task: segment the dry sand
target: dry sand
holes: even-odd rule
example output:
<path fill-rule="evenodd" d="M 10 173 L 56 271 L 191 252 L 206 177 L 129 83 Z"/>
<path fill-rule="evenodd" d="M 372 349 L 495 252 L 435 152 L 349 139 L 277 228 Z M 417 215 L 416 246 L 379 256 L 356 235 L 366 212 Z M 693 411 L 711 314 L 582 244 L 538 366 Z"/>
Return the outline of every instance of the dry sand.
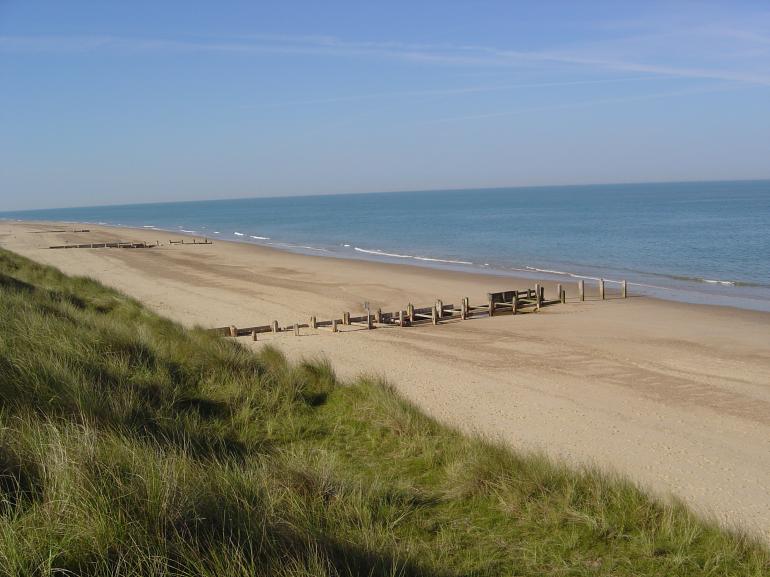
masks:
<path fill-rule="evenodd" d="M 277 345 L 292 358 L 326 356 L 343 378 L 363 373 L 382 375 L 426 411 L 445 422 L 505 440 L 520 448 L 541 450 L 577 464 L 593 464 L 621 473 L 664 496 L 674 495 L 727 525 L 743 528 L 770 541 L 770 314 L 667 302 L 643 297 L 576 302 L 574 285 L 569 287 L 568 304 L 549 307 L 539 313 L 449 322 L 444 325 L 367 330 L 346 326 L 341 333 L 303 329 L 302 334 L 261 335 L 258 344 L 241 337 L 248 346 Z M 427 307 L 437 298 L 456 305 L 464 295 L 474 303 L 483 303 L 486 291 L 531 287 L 532 281 L 331 258 L 298 255 L 246 244 L 217 241 L 212 245 L 167 245 L 151 249 L 46 249 L 51 244 L 113 240 L 162 241 L 178 237 L 170 233 L 89 226 L 91 233 L 39 233 L 59 225 L 0 222 L 0 245 L 71 274 L 88 275 L 141 300 L 154 310 L 187 325 L 214 326 L 306 322 L 313 313 L 320 319 L 339 317 L 344 310 L 360 314 L 364 300 L 387 311 L 405 307 L 408 302 Z"/>

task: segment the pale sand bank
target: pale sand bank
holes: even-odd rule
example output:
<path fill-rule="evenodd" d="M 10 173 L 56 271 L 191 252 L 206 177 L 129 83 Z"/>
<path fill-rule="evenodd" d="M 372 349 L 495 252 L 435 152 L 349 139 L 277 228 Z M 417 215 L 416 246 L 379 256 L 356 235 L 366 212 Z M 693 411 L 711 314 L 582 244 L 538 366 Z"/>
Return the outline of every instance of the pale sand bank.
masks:
<path fill-rule="evenodd" d="M 363 373 L 381 374 L 432 415 L 452 424 L 501 438 L 518 447 L 540 449 L 575 463 L 593 463 L 622 473 L 663 494 L 673 494 L 727 524 L 745 528 L 770 540 L 770 313 L 672 303 L 644 298 L 577 303 L 574 285 L 567 288 L 573 302 L 548 308 L 536 315 L 505 316 L 402 329 L 385 328 L 369 331 L 352 327 L 340 334 L 304 329 L 302 334 L 261 335 L 256 347 L 275 343 L 292 358 L 327 356 L 342 377 Z M 44 224 L 0 222 L 0 245 L 71 274 L 88 275 L 140 299 L 152 309 L 185 324 L 211 326 L 306 322 L 313 313 L 320 319 L 361 312 L 364 300 L 391 311 L 410 303 L 427 307 L 437 298 L 456 305 L 464 295 L 481 304 L 487 291 L 531 287 L 532 281 L 366 262 L 298 255 L 251 245 L 219 241 L 207 246 L 176 245 L 150 249 L 46 249 L 51 244 L 113 240 L 159 241 L 181 238 L 170 233 L 89 226 L 91 233 L 31 233 L 61 227 Z"/>

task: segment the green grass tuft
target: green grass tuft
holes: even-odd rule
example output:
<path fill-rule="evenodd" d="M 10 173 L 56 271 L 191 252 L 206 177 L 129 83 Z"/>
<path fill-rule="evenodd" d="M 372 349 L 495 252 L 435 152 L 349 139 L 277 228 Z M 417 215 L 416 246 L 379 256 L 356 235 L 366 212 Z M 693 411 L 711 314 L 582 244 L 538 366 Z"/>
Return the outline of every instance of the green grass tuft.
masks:
<path fill-rule="evenodd" d="M 289 364 L 278 349 L 265 348 L 257 355 L 233 342 L 179 326 L 149 312 L 135 301 L 86 278 L 72 278 L 0 249 L 0 575 L 116 575 L 443 576 L 466 575 L 760 576 L 770 574 L 770 553 L 760 543 L 692 515 L 682 504 L 660 504 L 627 481 L 590 469 L 574 470 L 536 454 L 519 454 L 502 445 L 464 435 L 429 418 L 380 381 L 365 378 L 343 387 L 326 361 Z"/>

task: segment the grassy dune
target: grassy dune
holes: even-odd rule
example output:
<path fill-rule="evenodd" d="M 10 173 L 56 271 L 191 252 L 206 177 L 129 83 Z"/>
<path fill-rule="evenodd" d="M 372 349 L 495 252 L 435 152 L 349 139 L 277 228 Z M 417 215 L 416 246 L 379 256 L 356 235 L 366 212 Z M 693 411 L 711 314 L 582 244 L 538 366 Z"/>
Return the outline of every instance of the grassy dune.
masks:
<path fill-rule="evenodd" d="M 233 342 L 182 328 L 145 310 L 140 304 L 89 279 L 71 278 L 0 249 L 0 575 L 432 575 L 610 575 L 617 576 L 770 575 L 770 553 L 758 543 L 694 517 L 684 506 L 658 503 L 627 482 L 594 471 L 569 469 L 538 455 L 523 455 L 436 424 L 381 383 L 364 380 L 341 387 L 330 366 L 322 362 L 289 365 L 279 352 L 269 348 L 256 355 Z"/>

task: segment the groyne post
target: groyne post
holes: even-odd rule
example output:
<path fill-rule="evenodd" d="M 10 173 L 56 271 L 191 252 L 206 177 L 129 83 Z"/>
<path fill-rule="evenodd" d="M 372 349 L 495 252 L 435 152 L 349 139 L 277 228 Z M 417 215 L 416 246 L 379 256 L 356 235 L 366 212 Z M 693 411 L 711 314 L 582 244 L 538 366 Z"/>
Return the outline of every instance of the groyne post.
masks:
<path fill-rule="evenodd" d="M 599 279 L 599 288 L 600 298 L 601 300 L 605 300 L 605 282 L 603 278 Z"/>
<path fill-rule="evenodd" d="M 405 317 L 404 312 L 403 310 L 399 310 L 398 317 L 399 326 L 404 328 L 405 324 Z"/>
<path fill-rule="evenodd" d="M 438 324 L 438 314 L 436 305 L 434 303 L 434 305 L 431 310 L 431 318 L 433 326 Z"/>
<path fill-rule="evenodd" d="M 494 308 L 495 306 L 494 299 L 491 293 L 488 293 L 488 313 L 490 317 L 494 316 Z"/>
<path fill-rule="evenodd" d="M 579 299 L 581 302 L 585 300 L 585 286 L 584 279 L 583 281 L 582 279 L 578 281 L 578 285 Z"/>
<path fill-rule="evenodd" d="M 232 325 L 229 328 L 229 335 L 232 337 L 237 337 L 237 330 L 236 326 Z"/>
<path fill-rule="evenodd" d="M 514 291 L 512 302 L 512 315 L 516 315 L 518 311 L 518 291 Z"/>
<path fill-rule="evenodd" d="M 272 323 L 272 332 L 274 333 L 278 333 L 279 331 L 278 321 L 274 320 Z"/>
<path fill-rule="evenodd" d="M 300 326 L 299 322 L 295 322 L 294 328 L 294 332 L 295 336 L 300 336 Z"/>
<path fill-rule="evenodd" d="M 311 329 L 316 329 L 317 327 L 317 320 L 316 316 L 311 316 L 310 318 L 310 322 L 309 324 Z"/>
<path fill-rule="evenodd" d="M 621 284 L 621 295 L 623 299 L 627 298 L 627 281 L 624 279 Z"/>
<path fill-rule="evenodd" d="M 252 330 L 252 339 L 253 341 L 257 341 L 258 339 L 258 334 L 256 330 Z"/>
<path fill-rule="evenodd" d="M 414 323 L 414 306 L 412 303 L 408 303 L 407 308 L 407 316 L 410 323 Z"/>
<path fill-rule="evenodd" d="M 343 315 L 343 325 L 350 325 L 350 313 L 348 312 L 344 312 Z"/>
<path fill-rule="evenodd" d="M 557 284 L 557 300 L 561 300 L 562 296 L 562 290 L 563 288 L 561 283 Z"/>
<path fill-rule="evenodd" d="M 541 299 L 541 288 L 539 284 L 536 284 L 534 289 L 535 295 L 534 294 L 535 300 L 535 310 L 538 312 L 542 304 Z"/>
<path fill-rule="evenodd" d="M 566 302 L 566 289 L 562 288 L 560 290 L 560 300 L 562 304 L 565 304 Z"/>
<path fill-rule="evenodd" d="M 438 319 L 443 318 L 444 313 L 443 308 L 443 301 L 439 299 L 437 299 L 435 305 L 437 309 L 438 315 Z"/>
<path fill-rule="evenodd" d="M 332 322 L 332 332 L 336 333 L 339 329 L 338 328 L 338 321 L 337 319 L 333 319 Z"/>
<path fill-rule="evenodd" d="M 375 312 L 375 322 L 379 325 L 382 321 L 382 312 L 381 308 L 378 307 Z"/>

